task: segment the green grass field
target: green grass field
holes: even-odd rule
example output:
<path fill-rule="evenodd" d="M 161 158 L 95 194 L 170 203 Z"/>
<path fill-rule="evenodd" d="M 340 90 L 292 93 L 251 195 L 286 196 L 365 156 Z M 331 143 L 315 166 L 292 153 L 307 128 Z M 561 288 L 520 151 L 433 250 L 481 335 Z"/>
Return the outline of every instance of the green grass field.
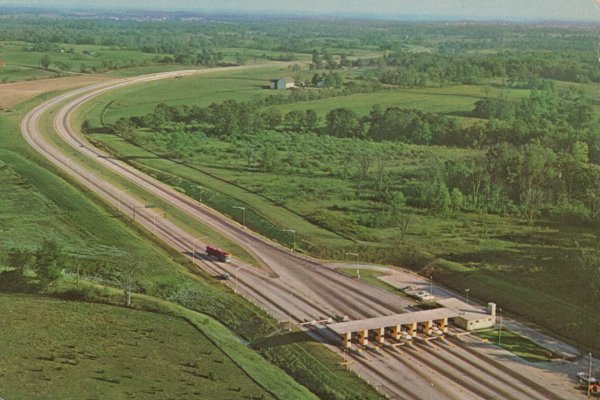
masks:
<path fill-rule="evenodd" d="M 367 115 L 374 104 L 380 104 L 383 108 L 394 107 L 409 109 L 416 109 L 427 112 L 445 114 L 456 118 L 466 124 L 471 124 L 479 120 L 468 116 L 473 109 L 475 102 L 489 96 L 494 97 L 504 92 L 510 98 L 517 98 L 527 96 L 530 91 L 514 89 L 509 90 L 490 87 L 486 87 L 465 85 L 455 85 L 441 88 L 407 89 L 391 89 L 370 93 L 358 94 L 331 99 L 294 103 L 273 107 L 284 113 L 294 110 L 299 110 L 303 111 L 310 108 L 316 110 L 320 117 L 324 118 L 329 111 L 335 108 L 348 108 L 360 115 Z"/>
<path fill-rule="evenodd" d="M 139 399 L 170 398 L 203 399 L 237 399 L 241 398 L 274 399 L 266 390 L 254 381 L 206 336 L 188 322 L 180 318 L 110 306 L 56 300 L 39 297 L 0 294 L 0 314 L 4 316 L 0 328 L 0 395 L 8 399 L 66 399 L 71 398 L 120 399 L 134 398 Z M 311 399 L 299 390 L 296 395 Z"/>
<path fill-rule="evenodd" d="M 86 109 L 87 118 L 93 123 L 97 125 L 99 117 L 103 115 L 105 123 L 112 123 L 123 116 L 140 115 L 152 112 L 157 103 L 162 102 L 172 105 L 192 104 L 202 106 L 207 106 L 214 102 L 221 102 L 228 99 L 235 98 L 240 101 L 250 100 L 256 96 L 265 96 L 275 93 L 264 88 L 273 77 L 287 76 L 292 73 L 285 67 L 279 67 L 256 70 L 218 73 L 200 77 L 190 77 L 176 78 L 128 87 L 121 91 L 108 93 L 95 100 Z"/>
<path fill-rule="evenodd" d="M 486 340 L 490 343 L 495 344 L 525 360 L 531 362 L 536 362 L 549 361 L 550 358 L 554 358 L 554 355 L 550 352 L 527 339 L 508 330 L 502 330 L 502 333 L 497 329 L 491 329 L 487 330 L 484 330 L 474 333 L 476 336 Z"/>
<path fill-rule="evenodd" d="M 39 79 L 84 72 L 92 72 L 94 68 L 101 71 L 110 65 L 118 68 L 135 67 L 152 62 L 152 60 L 156 55 L 138 51 L 117 49 L 103 46 L 66 44 L 49 51 L 27 51 L 32 45 L 22 42 L 5 42 L 0 45 L 0 59 L 4 64 L 0 69 L 0 82 L 9 82 L 35 79 Z M 50 60 L 50 65 L 48 69 L 40 67 L 40 61 L 46 54 Z"/>
<path fill-rule="evenodd" d="M 403 293 L 393 286 L 386 283 L 378 278 L 387 274 L 381 271 L 365 269 L 358 270 L 353 268 L 342 268 L 336 270 L 350 277 L 360 279 L 374 286 L 379 287 L 389 292 L 393 293 L 397 295 L 402 295 Z"/>

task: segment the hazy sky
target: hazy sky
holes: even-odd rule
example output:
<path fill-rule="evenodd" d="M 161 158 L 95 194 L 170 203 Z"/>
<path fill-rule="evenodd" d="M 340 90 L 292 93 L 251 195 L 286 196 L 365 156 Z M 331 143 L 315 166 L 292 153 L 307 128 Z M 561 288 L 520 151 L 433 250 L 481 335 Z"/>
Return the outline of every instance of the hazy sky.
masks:
<path fill-rule="evenodd" d="M 390 16 L 418 16 L 438 18 L 443 17 L 521 19 L 569 19 L 600 20 L 600 9 L 594 0 L 372 0 L 368 1 L 362 0 L 154 0 L 134 1 L 112 0 L 28 0 L 24 1 L 0 0 L 0 5 L 21 6 L 52 6 L 56 5 L 82 8 L 86 6 L 116 8 L 125 6 L 129 8 L 170 10 L 209 11 L 221 10 L 226 11 L 260 12 L 269 11 L 279 13 L 285 12 L 313 14 L 317 13 L 332 14 L 368 14 Z"/>

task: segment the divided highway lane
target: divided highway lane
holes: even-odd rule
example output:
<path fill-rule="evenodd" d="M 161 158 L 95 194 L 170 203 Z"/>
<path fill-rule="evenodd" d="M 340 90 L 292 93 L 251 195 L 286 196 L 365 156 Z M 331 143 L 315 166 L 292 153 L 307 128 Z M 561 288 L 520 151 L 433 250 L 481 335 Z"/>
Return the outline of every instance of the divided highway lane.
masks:
<path fill-rule="evenodd" d="M 87 101 L 105 92 L 130 85 L 193 74 L 208 74 L 225 69 L 183 71 L 155 74 L 95 85 L 74 91 L 44 103 L 28 114 L 22 123 L 22 132 L 28 142 L 39 152 L 109 204 L 131 210 L 144 206 L 143 202 L 98 176 L 91 177 L 92 171 L 85 169 L 44 139 L 36 127 L 41 115 L 70 98 L 75 98 L 60 109 L 54 120 L 54 126 L 58 135 L 75 150 L 148 192 L 178 208 L 192 218 L 209 226 L 243 246 L 271 270 L 269 275 L 255 268 L 236 269 L 244 265 L 235 259 L 229 266 L 194 257 L 193 261 L 201 268 L 212 274 L 226 271 L 237 277 L 238 288 L 243 294 L 281 320 L 291 319 L 295 323 L 339 315 L 347 315 L 353 319 L 385 315 L 400 312 L 409 305 L 407 301 L 392 294 L 330 270 L 314 260 L 295 253 L 243 227 L 199 203 L 94 147 L 71 128 L 70 122 L 73 112 Z M 353 356 L 352 368 L 384 392 L 395 398 L 425 399 L 482 398 L 501 398 L 507 394 L 517 393 L 530 395 L 533 387 L 526 378 L 510 385 L 510 390 L 498 384 L 479 389 L 477 384 L 471 385 L 471 389 L 463 387 L 460 374 L 456 374 L 455 361 L 446 364 L 443 358 L 435 359 L 435 368 L 431 363 L 434 350 L 425 346 L 418 346 L 424 357 L 425 365 L 420 370 L 414 357 L 407 363 L 404 355 L 395 354 L 388 356 Z M 155 213 L 142 207 L 137 213 L 139 223 L 181 253 L 189 257 L 193 235 L 166 219 L 158 218 L 154 228 Z M 435 384 L 428 384 L 430 374 Z M 255 66 L 227 69 L 259 68 Z M 540 394 L 539 399 L 548 398 Z"/>

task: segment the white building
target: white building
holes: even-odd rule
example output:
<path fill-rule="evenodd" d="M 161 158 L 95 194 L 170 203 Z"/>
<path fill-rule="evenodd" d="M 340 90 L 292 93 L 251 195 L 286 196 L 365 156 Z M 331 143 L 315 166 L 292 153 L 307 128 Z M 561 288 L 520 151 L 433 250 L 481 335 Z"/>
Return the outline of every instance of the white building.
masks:
<path fill-rule="evenodd" d="M 440 305 L 456 312 L 459 315 L 453 319 L 454 324 L 463 329 L 471 331 L 495 327 L 496 322 L 496 303 L 488 303 L 488 306 L 487 310 L 476 306 L 469 305 L 462 301 L 455 298 L 448 298 L 450 299 L 439 300 L 436 302 Z"/>

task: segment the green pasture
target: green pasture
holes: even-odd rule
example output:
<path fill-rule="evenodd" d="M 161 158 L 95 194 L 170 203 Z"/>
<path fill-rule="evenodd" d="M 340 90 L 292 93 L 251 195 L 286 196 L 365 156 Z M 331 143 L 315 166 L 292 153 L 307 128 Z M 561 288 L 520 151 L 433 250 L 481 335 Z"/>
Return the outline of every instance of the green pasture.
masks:
<path fill-rule="evenodd" d="M 272 107 L 284 113 L 295 110 L 302 111 L 309 109 L 313 109 L 324 119 L 328 112 L 336 108 L 348 108 L 360 115 L 367 115 L 373 106 L 377 104 L 381 105 L 384 109 L 390 107 L 397 107 L 407 109 L 415 109 L 426 112 L 449 115 L 457 118 L 467 124 L 471 124 L 479 119 L 469 117 L 476 102 L 486 97 L 504 94 L 515 99 L 530 95 L 528 90 L 496 88 L 488 86 L 455 85 L 441 88 L 397 89 L 388 89 L 370 93 L 363 93 L 328 99 L 293 103 Z"/>
<path fill-rule="evenodd" d="M 0 81 L 15 81 L 46 78 L 56 76 L 60 74 L 69 74 L 85 72 L 92 72 L 92 68 L 104 69 L 107 65 L 111 64 L 119 68 L 151 63 L 156 55 L 138 51 L 117 49 L 103 46 L 63 44 L 50 51 L 29 51 L 32 45 L 22 42 L 5 42 L 0 44 L 0 61 L 4 62 L 6 66 L 0 67 Z M 47 55 L 51 61 L 48 71 L 40 66 L 40 60 Z"/>
<path fill-rule="evenodd" d="M 157 103 L 165 103 L 173 106 L 187 104 L 205 107 L 214 102 L 220 102 L 234 98 L 240 101 L 252 99 L 256 96 L 263 96 L 273 94 L 273 91 L 266 89 L 273 77 L 287 76 L 292 73 L 286 66 L 256 70 L 211 73 L 207 75 L 175 78 L 127 87 L 120 91 L 108 93 L 96 99 L 86 107 L 87 118 L 94 124 L 99 123 L 99 117 L 103 114 L 105 123 L 112 123 L 122 117 L 146 114 L 152 112 Z"/>

